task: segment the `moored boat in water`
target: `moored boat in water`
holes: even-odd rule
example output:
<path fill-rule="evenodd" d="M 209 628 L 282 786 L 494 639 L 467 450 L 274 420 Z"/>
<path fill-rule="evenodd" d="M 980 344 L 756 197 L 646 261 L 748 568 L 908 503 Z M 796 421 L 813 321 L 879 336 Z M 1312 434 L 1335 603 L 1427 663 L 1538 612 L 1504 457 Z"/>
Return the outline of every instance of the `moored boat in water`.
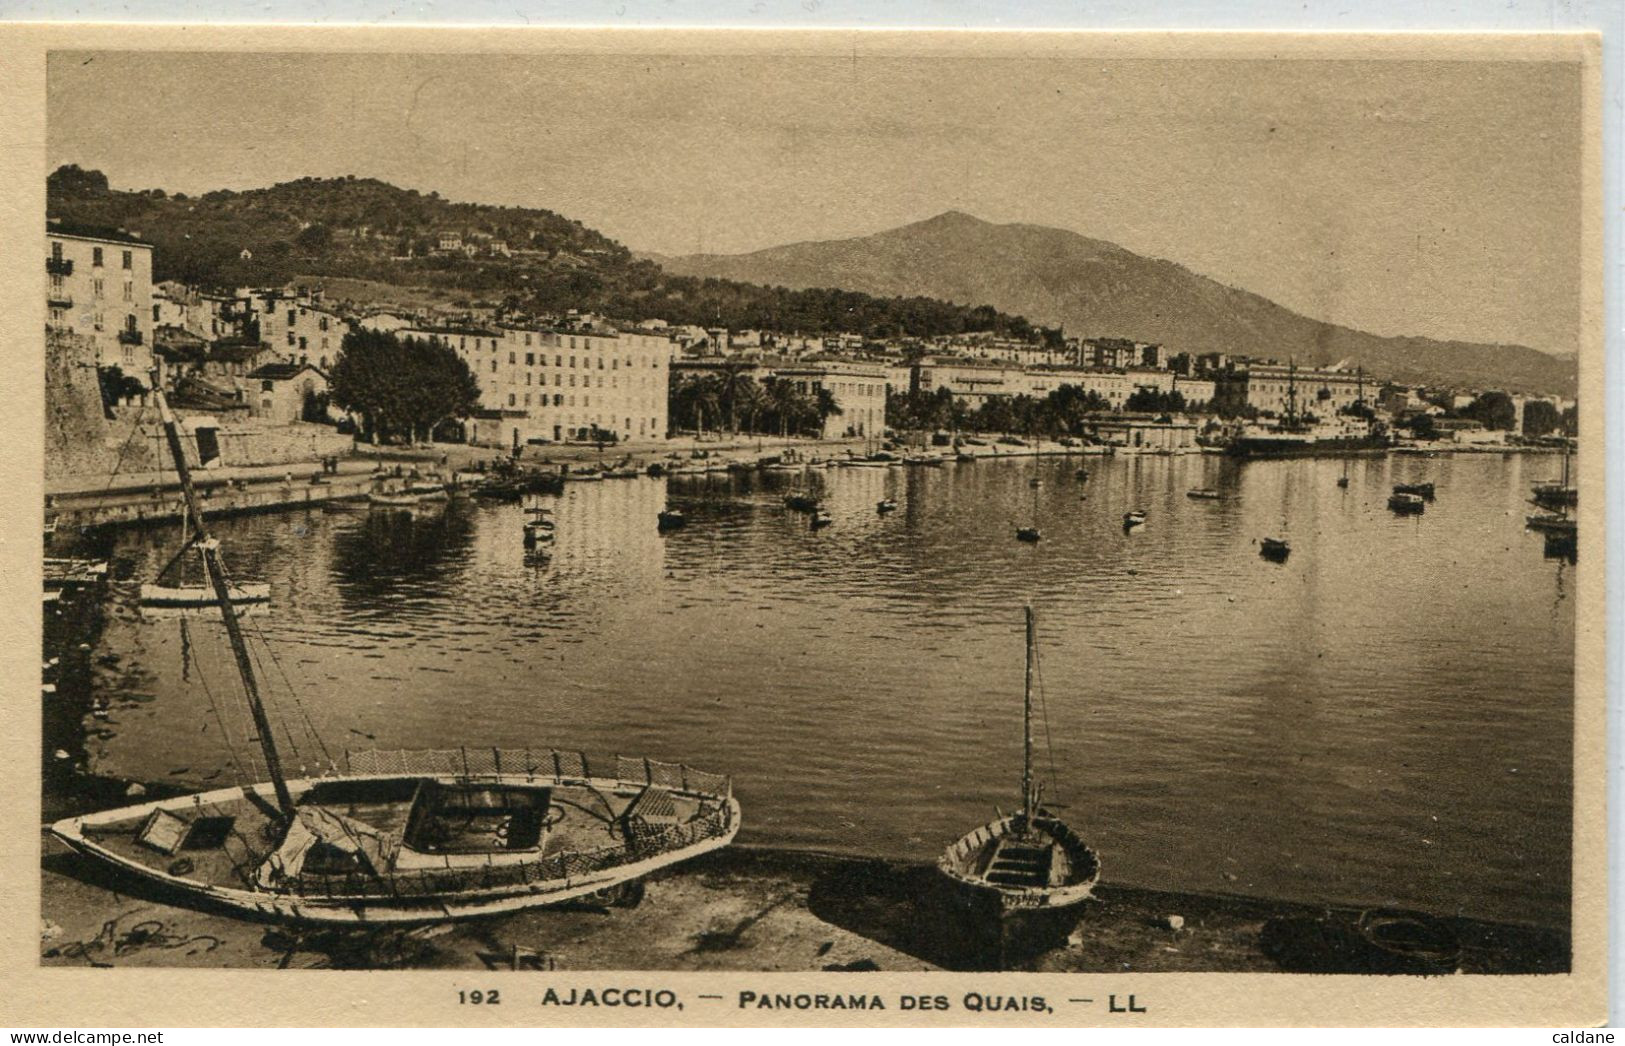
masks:
<path fill-rule="evenodd" d="M 1421 495 L 1404 492 L 1395 492 L 1388 498 L 1388 506 L 1392 511 L 1402 514 L 1418 514 L 1424 512 L 1426 505 L 1426 500 Z"/>
<path fill-rule="evenodd" d="M 1272 537 L 1264 537 L 1259 540 L 1260 555 L 1266 558 L 1277 561 L 1284 561 L 1290 554 L 1291 550 L 1289 542 L 1285 539 Z"/>

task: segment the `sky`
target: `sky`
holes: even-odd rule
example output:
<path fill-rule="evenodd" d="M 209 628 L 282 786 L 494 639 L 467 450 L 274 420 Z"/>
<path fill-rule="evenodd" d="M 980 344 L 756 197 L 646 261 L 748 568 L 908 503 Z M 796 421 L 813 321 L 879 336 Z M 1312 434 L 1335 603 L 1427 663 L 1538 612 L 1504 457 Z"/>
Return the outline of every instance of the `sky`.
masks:
<path fill-rule="evenodd" d="M 48 64 L 47 162 L 102 169 L 115 188 L 246 189 L 307 176 L 364 175 L 455 200 L 551 208 L 641 251 L 737 253 L 790 242 L 862 236 L 957 209 L 987 220 L 1061 227 L 1171 261 L 1314 317 L 1382 334 L 1524 344 L 1547 352 L 1574 353 L 1580 336 L 1582 123 L 1578 64 L 1548 62 L 806 56 L 101 53 L 53 53 Z"/>

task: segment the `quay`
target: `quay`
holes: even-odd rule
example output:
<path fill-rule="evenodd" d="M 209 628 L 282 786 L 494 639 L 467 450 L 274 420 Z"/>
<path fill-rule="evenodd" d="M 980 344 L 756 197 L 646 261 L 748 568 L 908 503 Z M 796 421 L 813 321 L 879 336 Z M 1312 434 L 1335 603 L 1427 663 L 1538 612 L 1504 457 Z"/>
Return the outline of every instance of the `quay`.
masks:
<path fill-rule="evenodd" d="M 114 879 L 99 866 L 43 834 L 40 961 L 47 966 L 188 966 L 218 968 L 417 968 L 491 970 L 628 970 L 887 971 L 1015 969 L 1037 972 L 1226 972 L 1419 973 L 1371 951 L 1354 931 L 1361 910 L 1232 896 L 1181 894 L 1103 883 L 1071 932 L 1048 949 L 1003 961 L 967 943 L 962 916 L 938 904 L 935 867 L 834 854 L 735 846 L 650 877 L 637 907 L 559 907 L 476 921 L 398 928 L 302 927 L 259 922 L 179 904 L 156 887 Z M 1409 914 L 1460 944 L 1452 964 L 1461 973 L 1555 973 L 1569 969 L 1568 935 L 1540 928 Z"/>

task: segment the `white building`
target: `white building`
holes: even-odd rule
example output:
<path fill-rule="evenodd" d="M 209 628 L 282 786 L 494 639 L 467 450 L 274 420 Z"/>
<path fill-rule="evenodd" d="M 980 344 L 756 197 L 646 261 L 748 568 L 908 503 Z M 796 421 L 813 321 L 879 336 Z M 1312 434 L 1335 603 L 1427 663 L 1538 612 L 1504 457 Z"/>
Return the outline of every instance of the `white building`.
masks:
<path fill-rule="evenodd" d="M 123 230 L 105 230 L 48 221 L 46 232 L 48 254 L 46 258 L 48 327 L 81 335 L 95 344 L 97 366 L 118 366 L 124 374 L 147 383 L 153 363 L 152 348 L 153 314 L 152 245 Z"/>
<path fill-rule="evenodd" d="M 661 334 L 637 330 L 522 329 L 505 328 L 409 328 L 398 334 L 433 341 L 456 350 L 479 380 L 482 408 L 500 413 L 504 446 L 530 442 L 663 440 L 666 436 L 669 372 L 676 349 L 672 340 Z"/>

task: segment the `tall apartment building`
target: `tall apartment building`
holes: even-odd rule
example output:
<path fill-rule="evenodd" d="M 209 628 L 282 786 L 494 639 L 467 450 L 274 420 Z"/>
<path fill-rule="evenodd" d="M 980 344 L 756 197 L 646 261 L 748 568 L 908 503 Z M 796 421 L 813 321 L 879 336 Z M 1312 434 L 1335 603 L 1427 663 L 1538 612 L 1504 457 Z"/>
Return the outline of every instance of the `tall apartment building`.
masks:
<path fill-rule="evenodd" d="M 48 254 L 46 258 L 48 327 L 82 336 L 95 346 L 97 366 L 118 366 L 125 374 L 147 383 L 153 363 L 152 346 L 153 321 L 152 245 L 123 230 L 98 229 L 48 221 L 46 232 Z"/>
<path fill-rule="evenodd" d="M 677 348 L 671 339 L 660 333 L 603 329 L 411 328 L 397 332 L 402 337 L 435 341 L 456 350 L 479 380 L 482 408 L 501 414 L 504 444 L 517 444 L 535 440 L 558 442 L 611 438 L 624 442 L 666 438 L 669 372 Z"/>

